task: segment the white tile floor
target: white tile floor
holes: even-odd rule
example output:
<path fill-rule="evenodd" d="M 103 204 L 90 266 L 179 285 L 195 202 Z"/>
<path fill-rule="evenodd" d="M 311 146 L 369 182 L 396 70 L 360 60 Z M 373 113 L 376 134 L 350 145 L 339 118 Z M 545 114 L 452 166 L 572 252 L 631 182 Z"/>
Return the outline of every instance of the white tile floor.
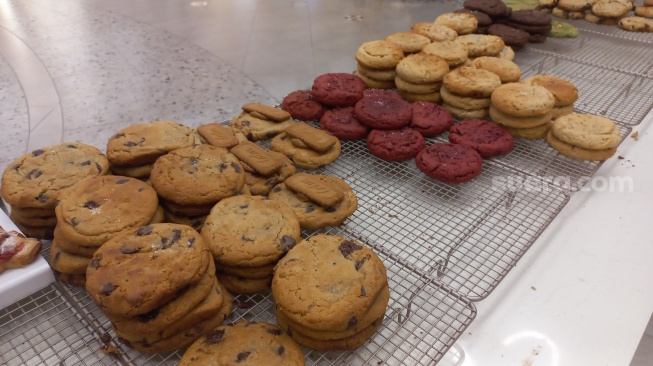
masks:
<path fill-rule="evenodd" d="M 382 38 L 391 33 L 408 30 L 413 23 L 432 20 L 440 13 L 458 8 L 461 1 L 377 0 L 211 0 L 204 1 L 178 0 L 30 0 L 0 0 L 0 167 L 2 171 L 11 160 L 27 151 L 66 140 L 80 140 L 104 149 L 108 135 L 129 124 L 163 118 L 176 119 L 190 126 L 230 118 L 245 102 L 277 103 L 287 93 L 310 86 L 315 76 L 328 72 L 347 72 L 355 69 L 354 53 L 362 42 Z M 653 365 L 653 320 L 651 319 L 631 366 Z"/>

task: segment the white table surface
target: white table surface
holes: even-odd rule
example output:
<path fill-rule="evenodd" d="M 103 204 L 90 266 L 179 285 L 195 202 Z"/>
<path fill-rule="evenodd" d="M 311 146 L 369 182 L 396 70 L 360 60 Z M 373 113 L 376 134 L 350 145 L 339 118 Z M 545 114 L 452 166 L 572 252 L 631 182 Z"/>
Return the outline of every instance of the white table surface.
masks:
<path fill-rule="evenodd" d="M 653 156 L 653 110 L 641 124 L 632 128 L 639 133 L 638 141 L 629 137 L 618 148 L 618 152 L 599 169 L 594 177 L 620 177 L 633 179 L 633 190 L 624 192 L 581 191 L 572 193 L 570 201 L 497 288 L 484 300 L 477 303 L 477 317 L 446 355 L 441 364 L 470 366 L 491 365 L 574 365 L 629 365 L 653 310 L 653 193 L 653 170 L 649 161 Z"/>

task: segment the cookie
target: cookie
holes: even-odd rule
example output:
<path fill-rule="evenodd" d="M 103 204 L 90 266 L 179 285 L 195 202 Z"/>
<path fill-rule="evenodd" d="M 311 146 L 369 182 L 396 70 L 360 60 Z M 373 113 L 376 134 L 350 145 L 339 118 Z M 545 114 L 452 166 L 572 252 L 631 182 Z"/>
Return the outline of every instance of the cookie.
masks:
<path fill-rule="evenodd" d="M 391 89 L 395 87 L 394 80 L 378 80 L 367 76 L 361 73 L 357 70 L 354 75 L 360 78 L 364 83 L 367 88 L 384 89 Z"/>
<path fill-rule="evenodd" d="M 363 93 L 366 88 L 365 82 L 358 76 L 346 73 L 327 73 L 319 76 L 315 78 L 312 86 L 313 98 L 320 103 L 332 106 L 353 106 L 356 102 L 362 98 Z"/>
<path fill-rule="evenodd" d="M 450 68 L 458 66 L 464 63 L 468 57 L 468 51 L 465 43 L 452 41 L 442 41 L 438 42 L 434 42 L 426 46 L 422 51 L 422 53 L 437 56 L 447 62 Z"/>
<path fill-rule="evenodd" d="M 158 159 L 154 165 L 151 176 L 152 184 L 158 195 L 169 201 L 191 205 L 207 205 L 237 194 L 245 184 L 245 176 L 243 167 L 239 160 L 225 149 L 219 148 L 209 145 L 199 145 L 173 151 Z"/>
<path fill-rule="evenodd" d="M 587 10 L 591 9 L 591 5 L 590 1 L 586 0 L 558 0 L 557 7 L 563 10 L 570 12 L 583 12 Z"/>
<path fill-rule="evenodd" d="M 432 22 L 421 22 L 415 24 L 411 27 L 410 32 L 419 34 L 424 36 L 428 38 L 432 42 L 439 42 L 443 41 L 452 40 L 456 38 L 458 34 L 455 30 L 447 26 L 443 25 L 437 25 Z"/>
<path fill-rule="evenodd" d="M 314 230 L 321 228 L 340 225 L 345 219 L 353 214 L 358 207 L 358 202 L 356 196 L 350 186 L 343 180 L 339 178 L 326 175 L 299 173 L 290 178 L 302 181 L 307 181 L 306 185 L 314 188 L 297 190 L 292 189 L 284 183 L 277 185 L 268 195 L 269 199 L 283 202 L 293 209 L 299 220 L 300 225 L 303 229 Z M 310 197 L 320 193 L 332 195 L 335 194 L 342 194 L 343 198 L 340 202 L 332 206 L 325 207 L 319 204 L 318 200 Z"/>
<path fill-rule="evenodd" d="M 399 78 L 406 82 L 414 84 L 433 84 L 441 81 L 444 76 L 449 72 L 449 64 L 443 59 L 438 56 L 426 53 L 421 53 L 417 54 L 409 55 L 400 61 L 396 68 L 396 73 Z"/>
<path fill-rule="evenodd" d="M 545 34 L 530 34 L 529 37 L 529 43 L 542 43 L 546 41 L 547 35 Z"/>
<path fill-rule="evenodd" d="M 210 123 L 198 127 L 196 130 L 199 135 L 202 142 L 214 146 L 222 148 L 229 149 L 237 145 L 242 141 L 246 141 L 246 137 L 242 133 L 238 132 L 232 127 L 220 124 L 221 123 Z"/>
<path fill-rule="evenodd" d="M 199 282 L 209 264 L 210 254 L 198 232 L 187 226 L 172 224 L 154 224 L 121 232 L 105 243 L 96 251 L 87 269 L 86 289 L 98 307 L 107 313 L 130 316 L 147 313 L 169 302 L 179 295 L 180 291 Z"/>
<path fill-rule="evenodd" d="M 86 283 L 86 276 L 82 274 L 72 274 L 60 273 L 55 271 L 54 273 L 58 280 L 71 286 L 84 288 Z"/>
<path fill-rule="evenodd" d="M 95 252 L 99 247 L 97 246 L 80 246 L 72 243 L 67 240 L 61 233 L 61 227 L 56 225 L 51 234 L 51 238 L 57 242 L 57 246 L 61 248 L 64 251 L 72 255 L 80 256 L 89 258 L 93 256 Z"/>
<path fill-rule="evenodd" d="M 501 51 L 497 57 L 502 59 L 506 59 L 511 61 L 515 60 L 514 59 L 515 54 L 513 49 L 510 46 L 506 45 L 502 51 Z"/>
<path fill-rule="evenodd" d="M 498 36 L 502 38 L 505 44 L 520 50 L 527 42 L 528 44 L 529 33 L 525 31 L 503 24 L 499 24 L 495 23 L 488 28 L 488 34 Z"/>
<path fill-rule="evenodd" d="M 303 241 L 293 248 L 277 265 L 272 283 L 272 294 L 278 310 L 284 313 L 289 319 L 309 329 L 336 332 L 343 332 L 355 327 L 363 319 L 376 300 L 379 293 L 387 287 L 387 276 L 384 264 L 370 248 L 345 237 L 322 234 L 318 234 Z"/>
<path fill-rule="evenodd" d="M 355 55 L 357 62 L 366 67 L 374 69 L 390 69 L 395 68 L 399 61 L 404 57 L 404 53 L 400 47 L 393 42 L 382 40 L 377 40 L 375 41 L 366 42 L 360 45 Z"/>
<path fill-rule="evenodd" d="M 554 106 L 557 107 L 567 106 L 572 104 L 579 98 L 578 90 L 575 85 L 567 80 L 547 74 L 543 74 L 537 75 L 522 80 L 523 83 L 531 85 L 538 85 L 547 89 L 553 96 L 555 100 Z"/>
<path fill-rule="evenodd" d="M 280 108 L 290 113 L 290 114 L 294 119 L 306 121 L 315 121 L 319 120 L 327 109 L 320 103 L 313 99 L 312 91 L 308 90 L 298 90 L 286 95 L 283 99 Z"/>
<path fill-rule="evenodd" d="M 629 0 L 599 0 L 592 4 L 591 9 L 593 14 L 600 17 L 610 17 L 612 18 L 625 16 L 632 9 L 633 5 Z"/>
<path fill-rule="evenodd" d="M 478 21 L 472 14 L 464 13 L 445 13 L 440 15 L 435 19 L 434 23 L 437 25 L 441 25 L 446 26 L 454 30 L 459 35 L 471 34 L 475 31 L 478 25 Z"/>
<path fill-rule="evenodd" d="M 323 153 L 330 151 L 338 141 L 338 139 L 329 133 L 314 127 L 305 123 L 298 123 L 284 131 L 291 139 L 297 139 L 299 140 L 308 147 L 316 151 Z"/>
<path fill-rule="evenodd" d="M 283 154 L 290 158 L 290 159 L 296 167 L 304 169 L 317 169 L 330 163 L 336 160 L 340 154 L 341 150 L 341 144 L 337 139 L 329 150 L 324 152 L 317 151 L 309 147 L 301 140 L 291 137 L 285 133 L 282 133 L 271 140 L 270 149 Z"/>
<path fill-rule="evenodd" d="M 429 38 L 420 34 L 411 32 L 399 32 L 390 35 L 385 38 L 385 40 L 395 43 L 405 54 L 420 52 L 423 48 L 431 42 Z"/>
<path fill-rule="evenodd" d="M 538 10 L 526 9 L 521 10 L 514 10 L 509 17 L 510 22 L 516 23 L 528 26 L 550 26 L 552 22 L 552 18 L 551 14 Z"/>
<path fill-rule="evenodd" d="M 199 232 L 203 226 L 207 215 L 190 216 L 182 215 L 171 212 L 168 210 L 164 210 L 165 223 L 166 222 L 185 225 L 190 226 L 194 229 Z"/>
<path fill-rule="evenodd" d="M 12 221 L 17 222 L 23 224 L 35 226 L 54 227 L 57 223 L 57 219 L 55 215 L 28 217 L 21 216 L 19 213 L 12 209 L 12 210 L 9 216 Z"/>
<path fill-rule="evenodd" d="M 312 349 L 320 351 L 349 350 L 355 349 L 361 346 L 371 337 L 375 334 L 382 323 L 383 318 L 379 318 L 366 328 L 356 334 L 342 338 L 327 340 L 316 339 L 309 337 L 298 331 L 294 331 L 290 325 L 284 323 L 283 320 L 278 320 L 279 325 L 286 330 L 299 345 Z"/>
<path fill-rule="evenodd" d="M 555 103 L 555 100 L 552 93 L 545 88 L 538 85 L 531 85 L 523 83 L 507 83 L 496 88 L 492 94 L 491 99 L 492 105 L 499 111 L 512 116 L 519 117 L 527 117 L 543 115 L 551 111 Z"/>
<path fill-rule="evenodd" d="M 420 150 L 424 148 L 425 142 L 423 136 L 417 131 L 409 127 L 392 130 L 379 130 L 373 129 L 368 135 L 366 141 L 366 146 L 372 154 L 384 160 L 397 161 L 407 160 L 415 157 Z"/>
<path fill-rule="evenodd" d="M 483 12 L 471 10 L 466 8 L 462 8 L 464 9 L 459 9 L 454 11 L 454 13 L 469 13 L 475 16 L 477 20 L 477 33 L 479 28 L 485 27 L 486 28 L 490 26 L 493 22 L 492 18 L 487 14 Z"/>
<path fill-rule="evenodd" d="M 653 18 L 653 6 L 636 6 L 634 12 L 636 16 L 638 16 L 646 18 Z"/>
<path fill-rule="evenodd" d="M 549 145 L 562 154 L 568 157 L 581 160 L 598 161 L 606 160 L 613 156 L 616 152 L 616 147 L 612 148 L 594 150 L 586 149 L 566 143 L 558 139 L 549 131 L 546 137 L 546 140 Z"/>
<path fill-rule="evenodd" d="M 419 170 L 431 178 L 443 181 L 449 183 L 457 183 L 466 182 L 471 180 L 480 174 L 482 163 L 482 157 L 473 149 L 467 146 L 448 143 L 435 143 L 422 150 L 416 157 L 416 164 Z"/>
<path fill-rule="evenodd" d="M 574 113 L 574 106 L 572 105 L 566 105 L 568 106 L 556 107 L 554 106 L 552 110 L 552 119 L 554 120 L 565 115 L 571 114 Z"/>
<path fill-rule="evenodd" d="M 134 124 L 119 131 L 110 138 L 107 145 L 107 157 L 112 165 L 121 166 L 138 166 L 154 163 L 157 158 L 173 150 L 186 147 L 193 146 L 195 142 L 195 135 L 192 129 L 184 125 L 174 121 L 156 121 L 147 123 Z"/>
<path fill-rule="evenodd" d="M 528 117 L 517 117 L 510 115 L 504 113 L 500 111 L 493 106 L 490 106 L 489 111 L 490 116 L 493 121 L 508 127 L 519 128 L 533 128 L 539 126 L 552 121 L 552 112 L 545 113 L 547 114 Z"/>
<path fill-rule="evenodd" d="M 395 69 L 383 70 L 371 69 L 361 65 L 357 63 L 356 74 L 360 77 L 362 76 L 364 82 L 366 79 L 370 79 L 380 83 L 387 82 L 392 82 L 396 75 Z"/>
<path fill-rule="evenodd" d="M 495 35 L 473 34 L 469 34 L 467 35 L 463 35 L 456 38 L 455 42 L 462 42 L 466 47 L 468 51 L 468 57 L 493 56 L 498 55 L 505 46 L 505 44 L 501 37 Z"/>
<path fill-rule="evenodd" d="M 509 22 L 505 23 L 511 27 L 525 31 L 532 35 L 532 34 L 536 34 L 545 35 L 552 29 L 552 22 L 547 25 L 529 25 L 521 24 L 513 22 Z"/>
<path fill-rule="evenodd" d="M 545 138 L 550 128 L 551 124 L 547 122 L 541 125 L 530 128 L 515 128 L 502 125 L 502 129 L 503 128 L 515 138 L 538 139 Z"/>
<path fill-rule="evenodd" d="M 393 129 L 400 128 L 407 125 L 410 121 L 412 116 L 412 109 L 409 103 L 396 97 L 383 95 L 377 95 L 375 96 L 365 97 L 358 101 L 354 107 L 354 116 L 363 124 L 371 128 L 380 129 Z"/>
<path fill-rule="evenodd" d="M 130 177 L 140 179 L 145 179 L 143 180 L 149 179 L 151 172 L 153 164 L 145 164 L 138 166 L 120 166 L 112 165 L 110 168 L 111 172 L 115 175 Z"/>
<path fill-rule="evenodd" d="M 473 66 L 477 68 L 489 71 L 497 75 L 502 83 L 517 82 L 521 77 L 521 71 L 518 65 L 509 60 L 493 57 L 482 56 L 477 58 L 473 62 Z"/>
<path fill-rule="evenodd" d="M 412 103 L 413 115 L 409 127 L 415 130 L 425 137 L 434 137 L 448 130 L 453 124 L 453 118 L 447 110 L 435 103 L 417 101 L 417 102 Z"/>
<path fill-rule="evenodd" d="M 355 140 L 360 139 L 366 136 L 369 130 L 369 128 L 360 122 L 354 115 L 354 107 L 345 107 L 328 110 L 320 120 L 320 127 L 342 140 Z"/>
<path fill-rule="evenodd" d="M 641 17 L 635 16 L 629 16 L 623 18 L 619 20 L 618 24 L 619 28 L 629 31 L 640 32 L 653 32 L 653 20 Z"/>
<path fill-rule="evenodd" d="M 251 294 L 269 291 L 272 278 L 271 276 L 260 279 L 252 279 L 228 275 L 221 273 L 217 275 L 219 280 L 230 293 L 235 294 Z"/>
<path fill-rule="evenodd" d="M 619 130 L 613 121 L 607 118 L 595 115 L 587 114 L 569 114 L 561 117 L 555 120 L 551 129 L 551 133 L 558 139 L 563 142 L 579 147 L 593 150 L 613 148 L 617 146 L 621 141 L 621 136 Z"/>
<path fill-rule="evenodd" d="M 514 146 L 514 139 L 508 132 L 495 123 L 482 120 L 462 120 L 459 124 L 455 125 L 450 128 L 448 138 L 451 143 L 468 146 L 478 152 L 481 157 L 486 158 L 500 155 L 504 155 L 511 151 Z"/>
<path fill-rule="evenodd" d="M 257 141 L 269 139 L 277 135 L 282 132 L 288 127 L 295 123 L 292 117 L 280 122 L 272 120 L 259 114 L 254 114 L 244 111 L 243 111 L 232 118 L 230 122 L 231 127 L 232 127 L 244 135 L 250 140 Z"/>
<path fill-rule="evenodd" d="M 472 109 L 467 109 L 459 108 L 448 103 L 449 102 L 444 102 L 442 105 L 446 110 L 454 116 L 460 119 L 485 119 L 488 115 L 488 108 Z"/>
<path fill-rule="evenodd" d="M 443 85 L 450 92 L 459 96 L 478 98 L 486 98 L 493 94 L 494 90 L 501 86 L 501 79 L 495 74 L 486 70 L 469 67 L 461 67 L 451 71 L 443 78 Z"/>
<path fill-rule="evenodd" d="M 180 204 L 161 198 L 160 202 L 163 207 L 167 211 L 176 215 L 185 216 L 189 217 L 207 215 L 215 203 L 216 202 L 211 202 L 206 204 L 200 205 L 188 205 Z"/>
<path fill-rule="evenodd" d="M 138 179 L 118 176 L 103 176 L 83 179 L 74 185 L 59 192 L 58 197 L 59 203 L 55 209 L 61 233 L 69 243 L 81 246 L 100 246 L 121 231 L 138 227 L 149 224 L 158 210 L 158 199 L 156 191 L 151 187 Z"/>
<path fill-rule="evenodd" d="M 247 279 L 258 279 L 271 278 L 274 272 L 274 267 L 276 266 L 276 262 L 272 262 L 272 263 L 261 266 L 252 267 L 248 266 L 230 266 L 224 265 L 220 263 L 216 265 L 217 272 L 237 277 L 241 277 Z"/>
<path fill-rule="evenodd" d="M 585 11 L 568 11 L 558 7 L 554 7 L 552 10 L 552 15 L 563 19 L 583 19 L 585 15 Z"/>
<path fill-rule="evenodd" d="M 434 103 L 439 103 L 441 100 L 440 94 L 438 92 L 422 94 L 414 93 L 406 92 L 408 91 L 398 89 L 397 92 L 404 100 L 412 102 L 421 101 L 429 102 Z"/>
<path fill-rule="evenodd" d="M 276 261 L 301 240 L 299 221 L 294 211 L 284 203 L 253 196 L 236 196 L 224 199 L 217 203 L 208 216 L 202 229 L 201 234 L 214 259 L 217 263 L 229 266 L 249 266 L 253 267 L 266 265 Z"/>
<path fill-rule="evenodd" d="M 215 365 L 234 365 L 238 364 L 255 365 L 274 365 L 303 366 L 305 362 L 303 352 L 294 341 L 277 326 L 268 323 L 249 321 L 242 321 L 237 323 L 215 328 L 192 344 L 184 353 L 179 362 L 180 366 L 217 364 Z"/>
<path fill-rule="evenodd" d="M 60 249 L 55 240 L 52 240 L 50 248 L 50 264 L 53 269 L 59 273 L 72 274 L 85 275 L 87 267 L 91 260 L 91 258 L 70 254 Z"/>
<path fill-rule="evenodd" d="M 613 18 L 607 18 L 599 17 L 595 15 L 590 12 L 586 12 L 584 19 L 589 22 L 592 23 L 602 25 L 617 25 L 619 20 L 623 17 Z"/>
<path fill-rule="evenodd" d="M 463 6 L 467 9 L 478 11 L 488 15 L 493 18 L 504 18 L 509 16 L 512 12 L 510 8 L 506 6 L 504 2 L 500 0 L 464 0 Z"/>
<path fill-rule="evenodd" d="M 268 175 L 264 175 L 249 167 L 246 163 L 243 165 L 245 170 L 245 187 L 249 187 L 250 195 L 267 195 L 274 186 L 284 181 L 288 177 L 295 174 L 296 170 L 295 166 L 289 158 L 283 154 L 272 151 L 266 151 L 267 155 L 271 156 L 273 160 L 281 162 L 280 168 L 275 172 Z"/>
<path fill-rule="evenodd" d="M 56 196 L 59 191 L 74 184 L 82 178 L 105 175 L 109 172 L 109 162 L 101 151 L 92 146 L 76 142 L 74 143 L 64 143 L 35 150 L 20 157 L 8 164 L 2 175 L 2 184 L 0 188 L 0 195 L 9 205 L 19 207 L 53 210 L 56 204 Z"/>

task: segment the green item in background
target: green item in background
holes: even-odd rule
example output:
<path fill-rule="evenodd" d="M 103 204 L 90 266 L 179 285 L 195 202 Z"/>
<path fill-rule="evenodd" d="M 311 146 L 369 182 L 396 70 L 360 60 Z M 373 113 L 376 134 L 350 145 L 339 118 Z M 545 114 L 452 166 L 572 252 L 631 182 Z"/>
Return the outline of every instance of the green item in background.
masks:
<path fill-rule="evenodd" d="M 574 26 L 568 23 L 563 22 L 555 20 L 553 20 L 552 24 L 552 28 L 548 35 L 549 37 L 558 38 L 576 38 L 579 34 L 579 30 Z"/>
<path fill-rule="evenodd" d="M 504 3 L 513 10 L 517 10 L 532 9 L 537 10 L 540 6 L 539 1 L 537 0 L 504 0 Z"/>

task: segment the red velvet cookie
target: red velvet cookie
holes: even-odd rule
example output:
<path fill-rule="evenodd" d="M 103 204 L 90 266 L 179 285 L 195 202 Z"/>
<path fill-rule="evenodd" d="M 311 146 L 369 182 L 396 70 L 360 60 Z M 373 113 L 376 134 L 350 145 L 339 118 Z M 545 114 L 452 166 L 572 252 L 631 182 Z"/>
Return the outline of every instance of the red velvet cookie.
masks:
<path fill-rule="evenodd" d="M 450 127 L 449 140 L 451 143 L 469 146 L 478 152 L 482 157 L 487 158 L 499 155 L 504 155 L 511 151 L 514 146 L 514 140 L 511 134 L 496 123 L 487 121 L 473 119 L 475 120 L 463 120 L 460 124 Z"/>
<path fill-rule="evenodd" d="M 387 89 L 366 89 L 363 94 L 363 98 L 382 98 L 391 97 L 403 100 L 403 99 L 395 90 Z"/>
<path fill-rule="evenodd" d="M 384 129 L 388 130 L 401 128 L 409 124 L 412 117 L 412 108 L 410 104 L 402 99 L 397 98 L 390 93 L 385 94 L 377 93 L 371 96 L 362 98 L 354 107 L 354 115 L 360 122 L 369 127 L 376 129 Z"/>
<path fill-rule="evenodd" d="M 333 135 L 343 140 L 355 140 L 360 139 L 366 136 L 369 130 L 369 128 L 358 121 L 354 116 L 354 107 L 344 107 L 330 110 L 327 111 L 320 120 L 320 127 L 324 130 L 328 131 Z"/>
<path fill-rule="evenodd" d="M 440 134 L 448 130 L 453 124 L 453 116 L 445 109 L 437 104 L 429 102 L 419 101 L 412 103 L 412 118 L 409 126 L 416 130 L 425 137 L 432 137 Z"/>
<path fill-rule="evenodd" d="M 304 121 L 318 121 L 323 115 L 326 112 L 327 108 L 313 98 L 313 93 L 309 90 L 299 90 L 288 94 L 282 101 L 280 108 L 290 113 L 293 118 Z"/>
<path fill-rule="evenodd" d="M 421 134 L 412 128 L 405 127 L 397 130 L 372 130 L 369 134 L 366 141 L 367 146 L 372 154 L 382 159 L 387 160 L 398 161 L 410 159 L 416 156 L 424 147 L 425 141 Z"/>
<path fill-rule="evenodd" d="M 355 75 L 347 73 L 328 73 L 319 76 L 315 79 L 312 86 L 313 98 L 320 103 L 332 106 L 352 106 L 362 98 L 366 85 L 362 79 Z"/>
<path fill-rule="evenodd" d="M 448 143 L 437 143 L 429 146 L 420 151 L 416 158 L 416 164 L 419 170 L 431 178 L 450 183 L 457 183 L 470 181 L 477 176 L 481 172 L 482 160 L 481 156 L 473 149 L 467 146 Z"/>

